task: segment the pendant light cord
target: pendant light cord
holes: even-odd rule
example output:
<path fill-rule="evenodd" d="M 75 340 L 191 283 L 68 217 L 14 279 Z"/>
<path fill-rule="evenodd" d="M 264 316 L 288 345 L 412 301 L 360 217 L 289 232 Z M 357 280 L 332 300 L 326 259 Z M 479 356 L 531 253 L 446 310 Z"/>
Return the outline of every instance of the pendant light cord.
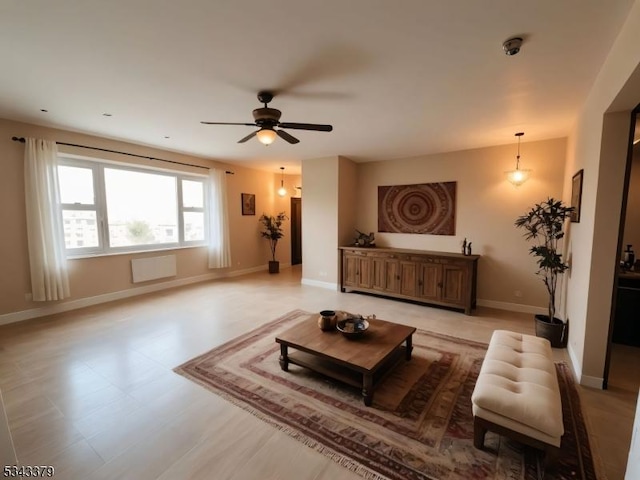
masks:
<path fill-rule="evenodd" d="M 519 170 L 520 152 L 520 144 L 521 138 L 524 134 L 524 132 L 519 132 L 514 135 L 518 137 L 518 149 L 516 166 L 516 170 Z"/>

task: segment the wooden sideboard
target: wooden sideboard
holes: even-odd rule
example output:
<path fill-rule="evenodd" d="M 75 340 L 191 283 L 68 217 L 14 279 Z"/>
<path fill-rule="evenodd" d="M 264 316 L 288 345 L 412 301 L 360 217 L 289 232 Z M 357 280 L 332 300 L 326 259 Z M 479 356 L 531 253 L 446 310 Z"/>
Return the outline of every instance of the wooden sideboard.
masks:
<path fill-rule="evenodd" d="M 388 248 L 379 248 L 339 247 L 341 254 L 340 283 L 342 292 L 359 291 L 429 304 L 458 308 L 469 316 L 476 305 L 476 286 L 478 255 L 465 255 L 454 253 Z"/>

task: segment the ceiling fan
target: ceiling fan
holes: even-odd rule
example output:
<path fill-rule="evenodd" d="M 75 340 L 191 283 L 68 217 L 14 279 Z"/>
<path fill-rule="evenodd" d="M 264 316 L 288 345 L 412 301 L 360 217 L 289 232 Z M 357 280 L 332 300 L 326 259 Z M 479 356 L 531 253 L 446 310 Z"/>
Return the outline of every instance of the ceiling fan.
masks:
<path fill-rule="evenodd" d="M 303 123 L 280 122 L 281 111 L 273 108 L 268 108 L 268 103 L 272 101 L 274 94 L 268 91 L 260 91 L 257 96 L 258 100 L 265 105 L 264 107 L 253 110 L 254 123 L 209 122 L 203 121 L 200 123 L 208 125 L 233 125 L 256 126 L 260 128 L 238 141 L 238 143 L 243 143 L 257 135 L 259 141 L 265 145 L 270 145 L 278 136 L 284 140 L 291 144 L 296 144 L 300 141 L 282 129 L 292 129 L 330 132 L 333 128 L 332 125 Z"/>

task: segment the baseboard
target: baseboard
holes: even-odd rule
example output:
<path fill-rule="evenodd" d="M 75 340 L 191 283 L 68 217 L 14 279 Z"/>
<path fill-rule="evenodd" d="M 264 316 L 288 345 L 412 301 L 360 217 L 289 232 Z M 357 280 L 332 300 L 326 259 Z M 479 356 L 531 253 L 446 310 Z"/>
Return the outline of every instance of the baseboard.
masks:
<path fill-rule="evenodd" d="M 309 286 L 313 286 L 332 290 L 338 290 L 338 285 L 337 283 L 325 282 L 316 280 L 308 279 L 303 278 L 301 281 L 301 284 Z"/>
<path fill-rule="evenodd" d="M 217 279 L 229 278 L 267 270 L 267 265 L 251 268 L 226 272 L 214 272 L 196 276 L 147 285 L 90 297 L 67 301 L 41 307 L 0 315 L 0 325 L 7 324 L 64 312 L 86 307 L 159 291 Z"/>
<path fill-rule="evenodd" d="M 573 371 L 575 378 L 580 385 L 587 387 L 599 389 L 603 389 L 604 382 L 604 378 L 590 376 L 582 374 L 582 369 L 581 364 L 578 359 L 570 343 L 569 342 L 567 349 L 570 359 L 572 366 Z"/>
<path fill-rule="evenodd" d="M 599 377 L 591 377 L 593 376 L 582 375 L 579 382 L 582 386 L 594 388 L 602 390 L 603 388 L 604 379 Z"/>
<path fill-rule="evenodd" d="M 548 310 L 545 308 L 539 307 L 531 305 L 520 304 L 505 302 L 494 301 L 490 300 L 478 299 L 476 305 L 503 310 L 525 313 L 538 314 L 545 314 Z"/>

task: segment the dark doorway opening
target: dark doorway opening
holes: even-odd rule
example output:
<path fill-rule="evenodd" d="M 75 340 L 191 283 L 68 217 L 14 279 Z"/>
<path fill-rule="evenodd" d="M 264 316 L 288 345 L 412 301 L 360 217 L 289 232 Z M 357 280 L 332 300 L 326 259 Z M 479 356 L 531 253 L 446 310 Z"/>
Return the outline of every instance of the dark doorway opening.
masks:
<path fill-rule="evenodd" d="M 637 320 L 640 307 L 640 262 L 637 262 L 625 252 L 625 244 L 628 249 L 640 247 L 634 240 L 638 237 L 637 219 L 639 214 L 640 192 L 640 104 L 632 112 L 627 158 L 616 261 L 616 273 L 614 280 L 607 350 L 605 362 L 603 388 L 608 389 L 611 383 L 620 388 L 630 387 L 631 391 L 637 392 L 640 352 L 640 325 Z"/>
<path fill-rule="evenodd" d="M 302 242 L 301 209 L 301 198 L 292 197 L 291 200 L 291 255 L 291 265 L 297 265 L 302 263 Z"/>

